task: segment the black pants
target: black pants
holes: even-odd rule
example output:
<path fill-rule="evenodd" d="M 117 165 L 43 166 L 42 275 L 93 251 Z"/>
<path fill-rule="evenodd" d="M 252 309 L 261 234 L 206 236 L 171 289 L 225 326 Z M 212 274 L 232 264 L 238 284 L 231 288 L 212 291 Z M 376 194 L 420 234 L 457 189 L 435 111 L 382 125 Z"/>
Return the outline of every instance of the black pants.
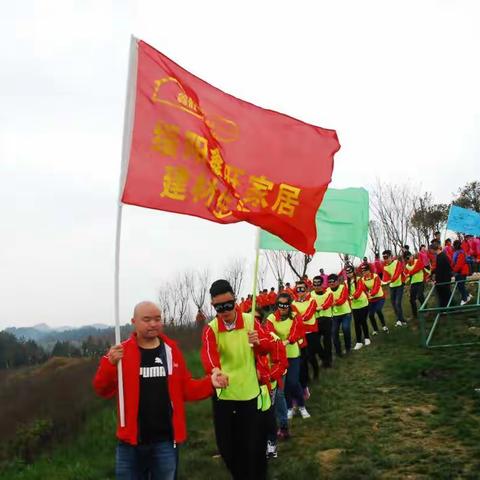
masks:
<path fill-rule="evenodd" d="M 449 284 L 445 285 L 437 285 L 435 286 L 437 298 L 438 298 L 439 307 L 446 307 L 448 304 L 450 297 L 451 293 L 451 289 Z"/>
<path fill-rule="evenodd" d="M 424 282 L 417 282 L 419 283 L 414 283 L 410 285 L 410 302 L 413 318 L 417 318 L 418 313 L 417 304 L 417 299 L 420 303 L 420 307 L 424 303 L 425 299 L 424 294 Z"/>
<path fill-rule="evenodd" d="M 257 409 L 257 398 L 246 401 L 220 400 L 213 397 L 213 412 L 216 441 L 219 452 L 234 480 L 266 480 L 266 454 L 267 438 L 265 424 L 262 420 L 261 412 Z"/>
<path fill-rule="evenodd" d="M 318 330 L 319 344 L 319 353 L 322 363 L 324 367 L 330 367 L 332 364 L 332 317 L 320 317 L 318 320 L 319 332 Z"/>
<path fill-rule="evenodd" d="M 356 339 L 357 343 L 362 343 L 363 338 L 369 339 L 369 332 L 367 323 L 367 319 L 369 307 L 368 305 L 359 309 L 352 309 L 355 327 Z"/>
<path fill-rule="evenodd" d="M 310 379 L 309 372 L 309 366 L 311 366 L 313 371 L 313 379 L 318 379 L 319 373 L 319 366 L 317 358 L 317 355 L 320 355 L 320 349 L 321 349 L 319 337 L 318 332 L 312 332 L 306 334 L 307 344 L 306 351 L 302 359 L 300 378 L 301 378 L 301 383 L 303 388 L 307 387 Z"/>

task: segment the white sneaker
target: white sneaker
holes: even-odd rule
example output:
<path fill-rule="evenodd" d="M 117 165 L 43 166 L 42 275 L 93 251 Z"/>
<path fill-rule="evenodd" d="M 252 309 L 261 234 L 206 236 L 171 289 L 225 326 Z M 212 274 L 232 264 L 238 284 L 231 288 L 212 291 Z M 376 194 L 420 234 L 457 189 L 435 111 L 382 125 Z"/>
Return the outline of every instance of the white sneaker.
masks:
<path fill-rule="evenodd" d="M 353 349 L 354 350 L 360 350 L 363 346 L 363 344 L 361 343 L 356 343 Z"/>
<path fill-rule="evenodd" d="M 367 346 L 371 344 L 371 340 L 367 338 L 364 340 L 364 345 Z"/>
<path fill-rule="evenodd" d="M 462 306 L 471 301 L 472 297 L 473 298 L 471 294 L 470 293 L 465 301 L 462 300 L 460 303 L 461 307 Z"/>
<path fill-rule="evenodd" d="M 389 330 L 387 326 L 383 326 L 382 329 L 384 332 L 388 333 L 389 331 Z"/>
<path fill-rule="evenodd" d="M 400 327 L 402 326 L 402 322 L 401 321 L 397 321 L 395 324 L 395 327 Z M 384 328 L 385 330 L 385 327 Z"/>
<path fill-rule="evenodd" d="M 407 326 L 407 322 L 402 322 L 402 326 L 406 327 Z"/>
<path fill-rule="evenodd" d="M 302 418 L 303 419 L 305 419 L 310 418 L 310 414 L 308 412 L 305 407 L 299 407 L 299 411 Z"/>
<path fill-rule="evenodd" d="M 372 331 L 372 336 L 375 336 L 379 333 L 375 330 Z"/>
<path fill-rule="evenodd" d="M 266 454 L 267 458 L 277 458 L 278 454 L 277 453 L 277 448 L 276 444 L 270 441 L 268 441 L 267 444 L 267 450 Z"/>
<path fill-rule="evenodd" d="M 293 417 L 293 413 L 294 415 L 293 409 L 288 409 L 287 414 L 288 421 L 289 419 L 290 421 Z"/>

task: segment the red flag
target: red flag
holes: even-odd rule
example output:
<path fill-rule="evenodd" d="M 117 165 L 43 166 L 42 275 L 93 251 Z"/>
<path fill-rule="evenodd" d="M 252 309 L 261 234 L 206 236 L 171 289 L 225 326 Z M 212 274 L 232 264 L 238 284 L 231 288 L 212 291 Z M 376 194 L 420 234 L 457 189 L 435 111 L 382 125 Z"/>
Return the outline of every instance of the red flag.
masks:
<path fill-rule="evenodd" d="M 333 167 L 333 156 L 340 147 L 335 131 L 310 125 L 285 115 L 258 107 L 229 95 L 210 85 L 182 68 L 143 41 L 136 40 L 137 67 L 134 97 L 134 119 L 127 174 L 122 199 L 123 203 L 195 216 L 221 223 L 245 221 L 258 226 L 278 236 L 302 252 L 313 253 L 316 236 L 315 216 L 331 178 Z"/>

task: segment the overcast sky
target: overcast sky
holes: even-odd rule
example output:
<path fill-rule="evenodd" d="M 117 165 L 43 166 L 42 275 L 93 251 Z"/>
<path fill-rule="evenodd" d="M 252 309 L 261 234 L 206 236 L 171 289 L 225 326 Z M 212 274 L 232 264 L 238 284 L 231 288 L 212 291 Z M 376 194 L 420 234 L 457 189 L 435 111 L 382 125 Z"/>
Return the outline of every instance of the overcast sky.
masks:
<path fill-rule="evenodd" d="M 143 39 L 193 73 L 225 91 L 263 107 L 280 111 L 314 124 L 337 130 L 342 148 L 335 159 L 332 187 L 369 186 L 375 181 L 418 182 L 438 200 L 446 203 L 460 186 L 478 177 L 480 150 L 480 106 L 479 27 L 480 1 L 467 1 L 269 1 L 151 1 L 27 0 L 20 2 L 3 2 L 0 20 L 0 248 L 0 328 L 46 322 L 51 325 L 113 323 L 113 280 L 115 227 L 129 40 L 131 34 Z M 128 322 L 132 305 L 142 299 L 155 299 L 161 282 L 190 267 L 208 267 L 219 275 L 232 257 L 242 257 L 250 266 L 254 253 L 254 227 L 247 225 L 222 226 L 192 218 L 128 206 L 124 207 L 121 264 L 121 323 Z M 314 265 L 337 269 L 337 256 L 318 255 Z"/>

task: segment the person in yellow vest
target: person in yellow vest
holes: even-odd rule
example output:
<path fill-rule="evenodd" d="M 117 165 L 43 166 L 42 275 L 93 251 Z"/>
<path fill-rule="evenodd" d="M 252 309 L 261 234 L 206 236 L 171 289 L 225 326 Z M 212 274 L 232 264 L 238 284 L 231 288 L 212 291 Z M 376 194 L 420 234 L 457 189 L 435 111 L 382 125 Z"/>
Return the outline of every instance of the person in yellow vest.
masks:
<path fill-rule="evenodd" d="M 374 316 L 377 315 L 382 325 L 383 332 L 389 333 L 388 327 L 386 325 L 383 313 L 383 308 L 385 301 L 385 297 L 381 282 L 381 279 L 379 275 L 373 272 L 371 266 L 368 264 L 362 264 L 363 283 L 364 283 L 369 304 L 369 312 L 368 312 L 373 331 L 372 334 L 374 336 L 378 334 L 378 325 Z"/>
<path fill-rule="evenodd" d="M 282 405 L 280 402 L 277 411 L 281 430 L 286 428 L 286 420 L 292 419 L 294 414 L 293 403 L 295 401 L 299 410 L 300 415 L 305 419 L 311 417 L 306 409 L 304 396 L 300 380 L 300 368 L 301 356 L 299 342 L 304 337 L 304 329 L 301 317 L 296 309 L 292 304 L 292 299 L 290 295 L 286 293 L 280 293 L 277 298 L 276 309 L 267 319 L 269 323 L 269 329 L 275 333 L 283 342 L 286 347 L 286 351 L 288 362 L 288 366 L 286 375 L 284 388 L 287 410 L 285 419 L 285 412 L 281 411 Z M 288 438 L 289 434 L 287 429 L 286 433 Z"/>
<path fill-rule="evenodd" d="M 406 325 L 406 324 L 403 314 L 402 302 L 404 290 L 403 273 L 403 265 L 401 261 L 393 258 L 391 250 L 386 250 L 381 253 L 384 261 L 382 284 L 389 284 L 390 290 L 391 301 L 396 317 L 396 321 L 395 326 L 397 327 Z"/>
<path fill-rule="evenodd" d="M 316 320 L 316 301 L 311 298 L 307 284 L 304 280 L 296 281 L 295 292 L 295 298 L 293 305 L 298 311 L 302 318 L 305 334 L 306 346 L 302 344 L 301 357 L 300 379 L 304 392 L 304 396 L 307 401 L 310 396 L 309 386 L 309 363 L 313 371 L 313 380 L 317 380 L 319 375 L 319 367 L 317 357 L 320 352 L 320 347 L 318 333 L 318 324 Z"/>
<path fill-rule="evenodd" d="M 417 318 L 418 311 L 417 308 L 417 298 L 421 305 L 425 302 L 424 291 L 424 282 L 425 278 L 424 265 L 420 258 L 415 259 L 413 255 L 408 254 L 404 257 L 406 262 L 404 272 L 405 275 L 410 284 L 410 302 L 413 318 Z"/>
<path fill-rule="evenodd" d="M 339 333 L 340 326 L 341 326 L 344 338 L 345 348 L 346 353 L 349 353 L 351 349 L 351 310 L 348 289 L 343 280 L 340 284 L 338 275 L 334 274 L 330 274 L 328 278 L 328 283 L 333 295 L 333 299 L 332 316 L 333 314 L 332 329 L 333 343 L 338 357 L 342 357 L 343 355 L 340 342 Z"/>
<path fill-rule="evenodd" d="M 242 312 L 237 305 L 233 289 L 227 280 L 217 280 L 210 286 L 211 303 L 217 315 L 204 329 L 201 353 L 202 362 L 206 372 L 211 373 L 220 370 L 228 375 L 229 383 L 226 388 L 218 389 L 212 399 L 214 426 L 217 445 L 220 454 L 234 480 L 264 480 L 266 476 L 266 458 L 267 438 L 258 404 L 258 398 L 261 393 L 256 364 L 259 356 L 273 351 L 274 342 L 270 334 L 261 327 L 251 314 Z"/>
<path fill-rule="evenodd" d="M 371 344 L 367 322 L 369 306 L 368 298 L 365 285 L 361 277 L 357 277 L 353 264 L 348 264 L 345 269 L 347 277 L 347 284 L 354 322 L 356 337 L 356 343 L 353 350 L 360 350 L 364 345 L 367 346 Z"/>
<path fill-rule="evenodd" d="M 332 364 L 332 316 L 333 294 L 321 275 L 313 277 L 313 287 L 314 291 L 311 294 L 312 298 L 315 299 L 317 305 L 316 314 L 316 318 L 318 326 L 318 330 L 320 353 L 320 357 L 322 360 L 322 366 L 325 368 L 331 368 Z"/>

